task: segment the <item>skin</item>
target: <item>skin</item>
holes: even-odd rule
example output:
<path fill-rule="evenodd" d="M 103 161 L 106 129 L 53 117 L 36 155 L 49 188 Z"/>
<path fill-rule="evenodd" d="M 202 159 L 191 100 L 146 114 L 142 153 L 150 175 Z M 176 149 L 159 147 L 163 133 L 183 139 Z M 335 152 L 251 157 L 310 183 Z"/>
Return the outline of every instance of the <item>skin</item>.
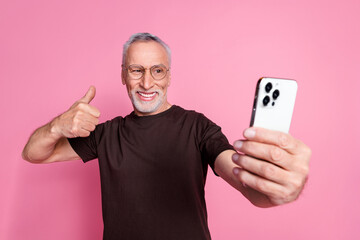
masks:
<path fill-rule="evenodd" d="M 245 139 L 234 143 L 235 151 L 231 150 L 223 151 L 215 160 L 215 170 L 219 176 L 244 195 L 250 202 L 259 207 L 271 207 L 291 202 L 297 199 L 305 185 L 309 170 L 309 162 L 311 155 L 311 150 L 304 143 L 288 134 L 259 128 L 247 128 L 243 134 Z M 80 159 L 68 142 L 67 138 L 89 136 L 99 122 L 100 111 L 90 104 L 95 95 L 95 87 L 91 86 L 85 95 L 73 104 L 68 110 L 34 132 L 25 147 L 22 154 L 24 159 L 33 163 L 46 163 Z M 135 114 L 142 116 L 158 114 L 169 109 L 171 105 L 167 100 L 167 89 L 170 84 L 170 71 L 163 80 L 154 80 L 147 69 L 143 78 L 136 80 L 128 78 L 124 68 L 122 74 L 122 83 L 126 86 L 129 97 L 133 104 Z M 125 65 L 139 64 L 148 69 L 153 65 L 162 64 L 169 67 L 166 51 L 159 43 L 152 42 L 136 42 L 130 46 L 127 53 Z M 153 98 L 144 98 L 138 93 L 155 94 Z"/>
<path fill-rule="evenodd" d="M 259 207 L 270 207 L 280 205 L 294 201 L 298 198 L 305 185 L 309 171 L 309 163 L 311 155 L 311 150 L 304 143 L 288 134 L 276 131 L 259 128 L 247 128 L 243 133 L 245 140 L 234 142 L 234 147 L 237 152 L 229 150 L 222 152 L 217 158 L 215 162 L 215 171 L 227 182 L 242 193 L 250 202 Z"/>
<path fill-rule="evenodd" d="M 168 109 L 172 106 L 167 100 L 167 89 L 170 85 L 170 70 L 164 79 L 158 80 L 153 79 L 148 69 L 142 78 L 136 80 L 128 78 L 125 69 L 122 70 L 122 82 L 126 87 L 130 98 L 133 104 L 134 111 L 138 116 L 155 115 Z M 169 68 L 169 64 L 166 51 L 160 44 L 154 41 L 146 42 L 140 42 L 140 41 L 132 44 L 128 49 L 125 65 L 128 66 L 133 64 L 137 64 L 141 65 L 145 68 L 150 69 L 152 66 L 162 64 Z M 144 101 L 139 92 L 144 93 L 156 93 L 154 99 L 150 101 Z M 151 109 L 151 111 L 144 112 L 144 109 Z M 134 103 L 136 100 L 138 104 L 137 108 Z"/>
<path fill-rule="evenodd" d="M 95 96 L 96 91 L 94 86 L 91 86 L 85 95 L 74 103 L 67 111 L 55 118 L 47 124 L 39 128 L 32 134 L 24 148 L 22 155 L 23 159 L 33 163 L 45 163 L 58 162 L 72 160 L 79 160 L 80 158 L 70 145 L 67 138 L 82 137 L 86 137 L 90 135 L 90 132 L 94 130 L 99 121 L 100 111 L 95 107 L 90 105 L 90 103 Z"/>

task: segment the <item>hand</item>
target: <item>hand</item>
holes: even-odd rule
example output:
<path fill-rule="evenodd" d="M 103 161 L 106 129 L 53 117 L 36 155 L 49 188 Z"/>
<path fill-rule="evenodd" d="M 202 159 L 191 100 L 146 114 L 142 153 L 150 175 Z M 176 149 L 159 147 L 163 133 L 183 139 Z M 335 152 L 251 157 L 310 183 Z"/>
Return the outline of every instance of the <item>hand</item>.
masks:
<path fill-rule="evenodd" d="M 309 161 L 311 156 L 311 152 L 310 148 L 300 141 L 287 134 L 281 132 L 273 131 L 261 128 L 249 128 L 244 131 L 244 137 L 247 139 L 243 141 L 236 141 L 233 148 L 245 154 L 234 153 L 232 157 L 234 163 L 241 168 L 234 167 L 233 172 L 238 180 L 247 186 L 265 195 L 273 205 L 279 205 L 296 200 L 303 188 L 306 181 L 309 170 Z"/>
<path fill-rule="evenodd" d="M 94 86 L 90 86 L 90 87 L 85 96 L 80 99 L 73 104 L 70 109 L 56 118 L 51 122 L 52 130 L 59 138 L 64 137 L 70 138 L 79 137 L 86 137 L 90 135 L 90 132 L 94 131 L 96 126 L 99 122 L 100 111 L 96 108 L 89 104 L 95 96 L 96 90 Z"/>

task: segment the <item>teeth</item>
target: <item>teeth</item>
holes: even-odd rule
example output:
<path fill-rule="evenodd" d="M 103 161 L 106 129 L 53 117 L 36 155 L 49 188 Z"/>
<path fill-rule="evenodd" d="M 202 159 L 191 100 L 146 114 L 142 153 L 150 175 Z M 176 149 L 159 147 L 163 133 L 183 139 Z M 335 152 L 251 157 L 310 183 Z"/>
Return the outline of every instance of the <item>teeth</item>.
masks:
<path fill-rule="evenodd" d="M 140 92 L 137 92 L 142 96 L 148 98 L 149 98 L 153 97 L 156 93 L 156 92 L 149 94 L 144 93 Z"/>

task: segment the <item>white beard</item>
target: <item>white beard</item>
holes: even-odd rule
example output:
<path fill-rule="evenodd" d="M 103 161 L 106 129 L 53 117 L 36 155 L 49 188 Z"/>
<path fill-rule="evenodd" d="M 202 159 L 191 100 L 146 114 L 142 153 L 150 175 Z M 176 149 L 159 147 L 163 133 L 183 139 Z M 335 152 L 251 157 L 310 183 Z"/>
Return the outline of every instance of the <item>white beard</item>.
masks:
<path fill-rule="evenodd" d="M 160 90 L 155 91 L 157 92 L 158 96 L 156 96 L 154 100 L 150 101 L 143 101 L 139 99 L 136 95 L 137 95 L 137 90 L 132 90 L 129 95 L 132 102 L 135 108 L 138 112 L 145 113 L 150 113 L 154 112 L 158 110 L 160 106 L 162 106 L 166 98 L 166 93 L 164 96 L 164 93 Z"/>

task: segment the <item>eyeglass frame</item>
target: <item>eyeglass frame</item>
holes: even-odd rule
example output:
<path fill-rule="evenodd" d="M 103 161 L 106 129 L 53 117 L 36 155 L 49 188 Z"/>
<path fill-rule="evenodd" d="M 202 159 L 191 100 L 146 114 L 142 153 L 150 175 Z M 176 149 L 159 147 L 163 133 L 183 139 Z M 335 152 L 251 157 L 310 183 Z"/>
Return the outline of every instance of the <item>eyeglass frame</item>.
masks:
<path fill-rule="evenodd" d="M 125 69 L 128 77 L 129 72 L 128 71 L 128 70 L 130 66 L 138 66 L 143 67 L 141 68 L 145 71 L 142 72 L 142 76 L 136 79 L 132 78 L 130 79 L 134 80 L 138 80 L 144 77 L 147 69 L 148 71 L 149 69 L 151 77 L 155 80 L 160 80 L 164 79 L 167 75 L 167 73 L 170 69 L 170 67 L 168 68 L 163 64 L 158 64 L 154 65 L 149 68 L 145 68 L 145 67 L 139 64 L 132 64 L 127 67 L 125 65 L 121 65 L 121 67 Z M 155 67 L 157 67 L 158 66 L 162 66 L 166 69 L 166 73 L 165 73 L 164 77 L 163 77 L 160 79 L 156 79 L 153 75 L 151 69 Z"/>

